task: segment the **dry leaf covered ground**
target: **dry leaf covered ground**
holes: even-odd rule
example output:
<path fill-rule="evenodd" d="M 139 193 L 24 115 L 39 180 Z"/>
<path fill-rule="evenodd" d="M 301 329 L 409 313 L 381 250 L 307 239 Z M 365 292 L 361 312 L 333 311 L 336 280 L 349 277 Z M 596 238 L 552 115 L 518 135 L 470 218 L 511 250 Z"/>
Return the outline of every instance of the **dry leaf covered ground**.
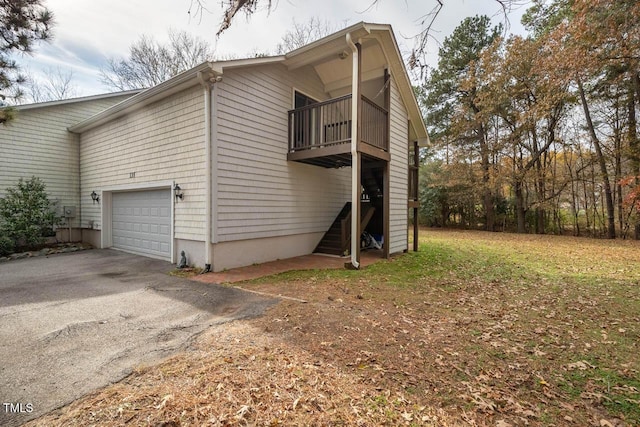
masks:
<path fill-rule="evenodd" d="M 498 234 L 423 229 L 420 251 L 375 264 L 362 271 L 311 271 L 287 273 L 241 284 L 243 288 L 308 300 L 307 304 L 285 299 L 262 317 L 209 330 L 191 350 L 153 366 L 141 368 L 124 380 L 33 422 L 37 425 L 325 425 L 548 426 L 640 426 L 640 245 L 636 242 L 588 240 L 565 237 Z"/>

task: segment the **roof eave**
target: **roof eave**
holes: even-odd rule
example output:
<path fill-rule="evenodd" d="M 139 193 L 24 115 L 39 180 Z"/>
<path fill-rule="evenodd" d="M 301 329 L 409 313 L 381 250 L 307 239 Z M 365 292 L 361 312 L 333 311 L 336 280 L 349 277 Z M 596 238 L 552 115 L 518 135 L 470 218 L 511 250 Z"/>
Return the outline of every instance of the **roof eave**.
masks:
<path fill-rule="evenodd" d="M 402 99 L 408 110 L 415 138 L 423 143 L 429 139 L 422 115 L 419 107 L 400 51 L 392 27 L 388 24 L 381 24 L 360 22 L 288 53 L 285 56 L 285 63 L 289 69 L 295 69 L 305 65 L 319 61 L 333 54 L 335 49 L 347 48 L 346 35 L 350 33 L 353 40 L 375 38 L 382 47 L 392 72 L 396 77 Z M 328 50 L 326 46 L 333 46 Z M 344 48 L 340 45 L 344 42 Z"/>
<path fill-rule="evenodd" d="M 197 77 L 199 73 L 209 72 L 215 75 L 222 75 L 224 70 L 241 67 L 263 64 L 278 63 L 284 61 L 284 56 L 273 56 L 213 62 L 206 62 L 182 73 L 158 85 L 143 91 L 132 97 L 79 123 L 68 128 L 69 131 L 75 133 L 81 133 L 137 110 L 149 104 L 193 86 L 200 83 Z"/>
<path fill-rule="evenodd" d="M 362 22 L 351 26 L 287 53 L 284 61 L 289 70 L 293 70 L 310 63 L 320 61 L 341 51 L 351 51 L 346 41 L 346 35 L 351 33 L 351 37 L 356 41 L 369 35 L 369 31 L 366 23 Z"/>
<path fill-rule="evenodd" d="M 396 83 L 398 84 L 401 96 L 405 105 L 409 110 L 408 112 L 415 137 L 421 145 L 428 144 L 429 139 L 425 123 L 414 92 L 412 84 L 409 78 L 408 73 L 396 40 L 395 35 L 391 26 L 386 24 L 366 24 L 368 31 L 375 37 L 376 32 L 389 35 L 388 41 L 392 44 L 393 55 L 387 55 L 387 59 L 390 63 L 396 77 Z M 384 40 L 377 39 L 382 44 Z M 383 46 L 383 51 L 388 51 Z"/>
<path fill-rule="evenodd" d="M 230 69 L 250 66 L 257 65 L 263 65 L 275 63 L 279 63 L 285 60 L 285 55 L 280 55 L 278 56 L 259 57 L 253 58 L 238 59 L 223 61 L 218 61 L 211 63 L 211 66 L 214 71 L 222 75 L 224 69 Z"/>
<path fill-rule="evenodd" d="M 86 102 L 91 101 L 129 95 L 133 96 L 145 89 L 136 89 L 132 90 L 115 92 L 86 96 L 53 101 L 42 102 L 10 106 L 17 110 L 31 110 L 41 108 L 45 108 L 82 102 Z"/>
<path fill-rule="evenodd" d="M 344 40 L 346 47 L 346 35 L 351 34 L 354 39 L 376 37 L 375 33 L 389 35 L 382 40 L 378 39 L 381 44 L 386 43 L 387 59 L 395 75 L 403 101 L 407 107 L 415 137 L 420 141 L 428 141 L 428 134 L 404 63 L 391 26 L 387 24 L 375 24 L 360 22 L 328 36 L 281 56 L 253 58 L 204 63 L 180 74 L 156 86 L 138 93 L 130 98 L 79 123 L 69 128 L 70 132 L 81 133 L 137 110 L 151 103 L 200 83 L 198 74 L 208 71 L 214 75 L 222 75 L 224 70 L 234 68 L 273 63 L 283 63 L 289 67 L 295 68 L 298 61 L 302 63 L 309 61 L 311 57 L 327 55 L 326 49 L 321 48 Z"/>
<path fill-rule="evenodd" d="M 81 133 L 137 110 L 151 103 L 195 85 L 199 84 L 198 73 L 209 71 L 214 72 L 210 63 L 206 62 L 180 74 L 158 85 L 143 91 L 134 96 L 123 101 L 87 119 L 68 128 L 71 133 Z"/>

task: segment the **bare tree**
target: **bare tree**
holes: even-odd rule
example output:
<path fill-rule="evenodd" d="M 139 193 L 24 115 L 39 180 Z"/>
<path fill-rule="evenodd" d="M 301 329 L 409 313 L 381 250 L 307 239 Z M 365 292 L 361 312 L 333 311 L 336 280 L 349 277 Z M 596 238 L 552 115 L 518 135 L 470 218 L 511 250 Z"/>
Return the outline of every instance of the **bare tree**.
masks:
<path fill-rule="evenodd" d="M 122 59 L 109 58 L 107 67 L 100 70 L 100 77 L 103 84 L 112 89 L 121 90 L 137 89 L 155 86 L 182 72 L 213 58 L 213 51 L 210 44 L 205 40 L 183 31 L 177 32 L 169 30 L 169 43 L 161 44 L 151 37 L 143 35 L 139 40 L 131 45 L 128 58 Z"/>
<path fill-rule="evenodd" d="M 222 0 L 221 3 L 225 10 L 223 20 L 216 34 L 218 36 L 231 26 L 231 24 L 238 12 L 243 11 L 248 16 L 252 15 L 257 9 L 259 5 L 266 3 L 266 9 L 271 11 L 272 4 L 272 0 Z M 203 10 L 207 10 L 205 6 L 206 0 L 192 0 L 189 12 L 190 15 L 193 8 L 195 16 L 201 14 Z"/>
<path fill-rule="evenodd" d="M 266 11 L 270 11 L 274 3 L 273 0 L 221 0 L 221 4 L 224 10 L 223 18 L 216 34 L 218 36 L 230 27 L 234 19 L 239 12 L 244 12 L 246 16 L 250 16 L 256 12 L 260 6 L 265 6 Z M 429 0 L 434 5 L 429 11 L 419 18 L 423 30 L 416 37 L 416 45 L 410 60 L 410 66 L 422 66 L 420 58 L 424 55 L 428 40 L 431 36 L 431 30 L 433 25 L 445 4 L 447 0 Z M 529 0 L 493 0 L 497 3 L 506 23 L 505 28 L 508 28 L 508 13 L 518 7 L 529 3 Z M 192 0 L 188 13 L 196 15 L 200 15 L 203 11 L 207 10 L 206 6 L 207 0 Z M 370 8 L 385 0 L 371 0 Z"/>
<path fill-rule="evenodd" d="M 42 102 L 62 100 L 75 97 L 79 94 L 77 85 L 73 81 L 74 75 L 72 70 L 65 71 L 58 67 L 54 69 L 50 68 L 45 71 L 47 78 L 43 80 L 36 77 L 30 70 L 25 73 L 26 82 L 23 84 L 24 90 L 24 102 Z"/>
<path fill-rule="evenodd" d="M 303 23 L 298 23 L 293 19 L 291 28 L 286 32 L 281 41 L 276 48 L 277 54 L 283 54 L 294 50 L 326 36 L 338 30 L 339 26 L 333 24 L 327 20 L 322 20 L 316 17 L 312 17 L 307 21 Z"/>

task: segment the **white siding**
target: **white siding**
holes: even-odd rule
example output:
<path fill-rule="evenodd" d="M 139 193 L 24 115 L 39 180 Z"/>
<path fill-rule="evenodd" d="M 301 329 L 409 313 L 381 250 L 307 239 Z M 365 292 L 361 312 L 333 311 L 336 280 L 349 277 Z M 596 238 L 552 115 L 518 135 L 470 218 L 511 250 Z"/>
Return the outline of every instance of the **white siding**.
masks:
<path fill-rule="evenodd" d="M 5 125 L 0 125 L 0 197 L 4 196 L 6 188 L 14 186 L 21 177 L 26 179 L 36 175 L 42 179 L 51 200 L 57 201 L 61 213 L 62 206 L 79 206 L 79 157 L 78 136 L 68 132 L 67 128 L 131 96 L 125 95 L 66 103 L 22 110 L 18 110 L 15 120 Z M 79 226 L 79 210 L 77 209 L 77 218 L 71 221 L 71 226 Z"/>
<path fill-rule="evenodd" d="M 127 186 L 132 188 L 158 182 L 176 181 L 183 190 L 184 199 L 175 204 L 175 237 L 202 241 L 205 227 L 204 115 L 202 86 L 197 85 L 152 104 L 121 118 L 116 119 L 82 134 L 80 149 L 82 214 L 83 226 L 87 226 L 90 220 L 100 223 L 100 206 L 93 204 L 89 196 L 92 191 L 99 192 L 103 189 L 116 186 Z M 135 179 L 129 176 L 135 171 Z"/>
<path fill-rule="evenodd" d="M 291 72 L 281 65 L 266 65 L 248 68 L 227 70 L 218 88 L 217 105 L 217 184 L 216 228 L 218 242 L 326 231 L 350 195 L 350 168 L 330 169 L 287 161 L 288 141 L 288 110 L 292 109 L 294 88 L 320 100 L 329 98 L 312 67 Z"/>
<path fill-rule="evenodd" d="M 390 253 L 396 253 L 408 249 L 408 216 L 407 212 L 408 184 L 408 116 L 400 94 L 393 78 L 391 88 L 390 151 L 391 156 L 390 167 L 390 230 L 389 243 Z"/>

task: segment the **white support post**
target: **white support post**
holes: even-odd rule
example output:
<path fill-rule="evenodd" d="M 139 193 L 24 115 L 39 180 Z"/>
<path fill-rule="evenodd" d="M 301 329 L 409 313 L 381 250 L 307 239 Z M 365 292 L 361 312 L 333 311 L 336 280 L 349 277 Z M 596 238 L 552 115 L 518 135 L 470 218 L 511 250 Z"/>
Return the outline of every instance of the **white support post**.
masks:
<path fill-rule="evenodd" d="M 351 246 L 350 251 L 352 268 L 358 269 L 360 266 L 359 258 L 360 246 L 360 235 L 359 230 L 360 224 L 360 196 L 361 192 L 360 167 L 360 154 L 357 149 L 360 136 L 359 133 L 359 111 L 361 107 L 360 80 L 360 56 L 361 52 L 360 45 L 353 42 L 350 33 L 347 33 L 346 40 L 353 52 L 352 59 L 352 89 L 351 122 L 351 167 L 352 171 L 351 190 L 351 202 L 352 206 L 351 225 Z"/>

